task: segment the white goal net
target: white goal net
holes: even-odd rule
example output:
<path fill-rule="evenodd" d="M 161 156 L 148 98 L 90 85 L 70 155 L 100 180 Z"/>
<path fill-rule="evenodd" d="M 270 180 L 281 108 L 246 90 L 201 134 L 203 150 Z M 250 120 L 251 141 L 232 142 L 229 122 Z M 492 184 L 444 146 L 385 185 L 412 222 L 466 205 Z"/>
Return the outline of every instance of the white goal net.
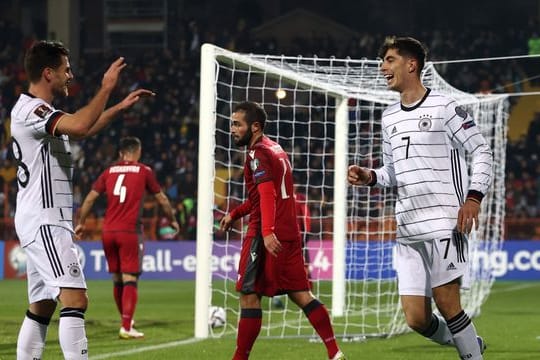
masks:
<path fill-rule="evenodd" d="M 290 157 L 298 193 L 304 197 L 311 214 L 311 225 L 306 234 L 314 294 L 330 309 L 337 337 L 360 339 L 372 336 L 387 336 L 408 331 L 400 310 L 395 273 L 392 266 L 392 250 L 395 238 L 394 204 L 396 199 L 394 190 L 346 186 L 347 166 L 352 163 L 375 168 L 382 164 L 380 123 L 382 111 L 390 104 L 399 100 L 398 94 L 387 90 L 386 82 L 379 72 L 380 61 L 237 54 L 208 44 L 202 47 L 201 76 L 200 127 L 195 336 L 202 337 L 235 334 L 239 313 L 238 295 L 234 290 L 242 235 L 248 220 L 239 221 L 230 233 L 221 233 L 217 226 L 220 218 L 247 198 L 242 174 L 245 149 L 235 147 L 230 134 L 230 114 L 237 103 L 247 100 L 259 102 L 269 114 L 265 133 L 280 144 Z M 494 151 L 494 183 L 483 201 L 479 230 L 470 238 L 472 288 L 463 293 L 463 303 L 468 314 L 476 315 L 489 294 L 494 279 L 491 271 L 490 256 L 501 247 L 504 215 L 504 185 L 507 107 L 506 97 L 501 95 L 477 96 L 459 91 L 448 84 L 429 62 L 422 76 L 426 86 L 451 96 L 473 113 L 479 127 Z M 274 337 L 313 336 L 313 330 L 300 309 L 283 297 L 283 307 L 275 307 L 270 299 L 264 299 L 262 336 Z M 209 327 L 207 310 L 211 306 L 223 307 L 227 314 L 227 323 L 222 327 Z"/>

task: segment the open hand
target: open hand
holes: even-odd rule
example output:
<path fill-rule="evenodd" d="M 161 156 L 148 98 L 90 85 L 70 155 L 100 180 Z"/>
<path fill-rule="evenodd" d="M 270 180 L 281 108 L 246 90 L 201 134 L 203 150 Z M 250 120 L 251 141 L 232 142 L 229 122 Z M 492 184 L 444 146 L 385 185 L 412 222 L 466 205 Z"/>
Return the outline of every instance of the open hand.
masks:
<path fill-rule="evenodd" d="M 480 204 L 473 200 L 467 199 L 458 212 L 457 229 L 460 232 L 467 234 L 471 232 L 473 225 L 473 221 L 475 225 L 476 223 L 475 229 L 478 229 L 478 216 L 480 209 Z"/>
<path fill-rule="evenodd" d="M 119 77 L 120 73 L 127 64 L 124 61 L 124 57 L 120 57 L 112 63 L 108 69 L 104 74 L 102 81 L 102 87 L 106 89 L 111 90 L 115 87 Z"/>
<path fill-rule="evenodd" d="M 220 221 L 220 230 L 223 231 L 227 231 L 231 228 L 234 221 L 233 221 L 231 216 L 229 215 L 231 214 L 226 214 Z"/>
<path fill-rule="evenodd" d="M 139 101 L 141 97 L 155 96 L 155 93 L 149 90 L 145 89 L 138 89 L 130 93 L 121 101 L 119 105 L 121 110 L 124 110 L 130 107 L 138 101 Z"/>
<path fill-rule="evenodd" d="M 75 233 L 75 239 L 78 240 L 82 240 L 82 236 L 84 235 L 86 229 L 85 225 L 81 224 L 77 225 L 74 231 Z"/>

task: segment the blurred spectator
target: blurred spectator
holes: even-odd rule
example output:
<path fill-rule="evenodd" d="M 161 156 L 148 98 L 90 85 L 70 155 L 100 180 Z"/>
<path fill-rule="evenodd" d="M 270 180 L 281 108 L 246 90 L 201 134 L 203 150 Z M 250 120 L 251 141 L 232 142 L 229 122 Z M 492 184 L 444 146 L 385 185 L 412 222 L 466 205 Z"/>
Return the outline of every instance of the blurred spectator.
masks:
<path fill-rule="evenodd" d="M 15 180 L 17 175 L 17 171 L 16 167 L 13 163 L 11 159 L 6 158 L 0 161 L 0 175 L 3 179 L 5 183 L 11 183 Z"/>
<path fill-rule="evenodd" d="M 124 75 L 131 80 L 128 86 L 140 86 L 156 90 L 157 96 L 133 110 L 125 113 L 105 131 L 95 137 L 71 144 L 76 167 L 74 182 L 75 201 L 80 202 L 81 194 L 87 193 L 100 172 L 117 158 L 115 143 L 121 136 L 138 136 L 148 149 L 143 156 L 143 161 L 153 167 L 163 188 L 177 208 L 177 218 L 182 227 L 178 238 L 194 240 L 196 232 L 197 166 L 198 145 L 198 109 L 200 46 L 206 41 L 236 51 L 256 53 L 331 56 L 358 58 L 373 58 L 385 34 L 362 32 L 341 47 L 330 38 L 317 38 L 308 34 L 297 34 L 297 40 L 285 47 L 274 39 L 252 39 L 252 30 L 259 23 L 243 15 L 214 23 L 212 19 L 180 19 L 176 25 L 179 30 L 170 49 L 152 49 L 141 52 L 126 50 L 129 61 Z M 501 56 L 511 54 L 540 53 L 537 20 L 528 25 L 520 28 L 464 29 L 433 29 L 418 32 L 419 36 L 431 49 L 430 60 Z M 0 156 L 0 175 L 10 186 L 6 195 L 12 209 L 16 205 L 11 190 L 16 187 L 15 166 L 9 158 L 9 135 L 5 130 L 9 125 L 9 114 L 5 109 L 10 109 L 19 93 L 26 89 L 26 76 L 19 60 L 35 37 L 23 34 L 20 26 L 8 20 L 0 20 L 0 30 L 3 35 L 0 41 Z M 540 174 L 537 148 L 540 141 L 540 114 L 536 114 L 526 137 L 508 145 L 507 158 L 507 216 L 540 216 Z M 526 71 L 536 71 L 536 67 L 529 69 L 520 66 L 522 61 L 472 63 L 456 65 L 437 65 L 437 71 L 454 86 L 467 92 L 490 93 L 522 90 L 522 80 L 530 76 Z M 314 139 L 310 142 L 297 140 L 294 151 L 300 154 L 294 159 L 295 165 L 310 170 L 302 175 L 307 185 L 310 202 L 321 204 L 311 209 L 314 216 L 328 216 L 331 190 L 325 189 L 322 179 L 331 165 L 322 162 L 328 144 Z M 97 81 L 100 65 L 114 54 L 91 52 L 76 60 L 78 77 L 70 85 L 70 96 L 66 101 L 66 110 L 79 108 L 93 92 L 85 85 Z M 316 108 L 307 115 L 299 108 L 297 116 L 305 116 L 309 132 L 315 137 L 325 138 L 324 116 L 332 116 Z M 156 235 L 160 227 L 159 216 L 155 202 L 150 200 L 144 202 L 143 217 L 156 220 L 148 223 L 157 227 L 152 233 Z M 232 184 L 230 195 L 243 198 L 243 187 Z M 95 214 L 103 217 L 105 202 L 95 204 Z M 529 180 L 524 182 L 520 179 L 525 171 L 529 174 Z M 241 179 L 243 174 L 233 173 L 232 180 Z M 309 151 L 316 156 L 308 160 L 305 154 Z M 380 209 L 370 209 L 372 215 L 380 213 Z M 224 154 L 216 154 L 218 160 Z"/>

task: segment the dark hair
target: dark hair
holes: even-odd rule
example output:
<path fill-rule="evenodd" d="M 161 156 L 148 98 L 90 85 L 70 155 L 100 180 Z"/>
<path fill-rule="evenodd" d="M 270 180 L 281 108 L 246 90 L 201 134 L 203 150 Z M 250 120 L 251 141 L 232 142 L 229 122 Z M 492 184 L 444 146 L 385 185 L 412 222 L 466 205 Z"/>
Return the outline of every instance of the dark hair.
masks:
<path fill-rule="evenodd" d="M 418 67 L 417 71 L 419 75 L 424 66 L 427 56 L 427 48 L 419 41 L 411 37 L 397 37 L 393 36 L 391 37 L 387 37 L 385 41 L 379 50 L 378 56 L 383 59 L 389 49 L 396 49 L 399 55 L 406 57 L 410 57 L 415 59 L 418 63 Z"/>
<path fill-rule="evenodd" d="M 267 117 L 265 110 L 258 104 L 254 102 L 248 101 L 240 103 L 235 106 L 233 112 L 237 112 L 242 111 L 245 113 L 245 118 L 246 122 L 250 127 L 254 122 L 259 122 L 261 126 L 261 129 L 264 129 L 265 124 Z"/>
<path fill-rule="evenodd" d="M 28 80 L 32 83 L 38 82 L 44 69 L 47 68 L 57 69 L 62 63 L 62 56 L 69 56 L 69 51 L 62 43 L 55 41 L 46 41 L 42 40 L 34 43 L 28 50 L 25 55 L 24 61 L 24 65 Z"/>
<path fill-rule="evenodd" d="M 119 151 L 119 152 L 123 153 L 125 152 L 129 152 L 131 153 L 137 151 L 142 146 L 140 141 L 138 137 L 125 137 L 120 140 Z"/>

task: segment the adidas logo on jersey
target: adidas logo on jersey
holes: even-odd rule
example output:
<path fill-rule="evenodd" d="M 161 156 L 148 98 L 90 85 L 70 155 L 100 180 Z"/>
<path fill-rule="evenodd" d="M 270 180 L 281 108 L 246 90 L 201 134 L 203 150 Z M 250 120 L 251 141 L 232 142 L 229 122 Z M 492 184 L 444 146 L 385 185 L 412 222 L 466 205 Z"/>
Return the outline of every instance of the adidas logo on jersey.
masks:
<path fill-rule="evenodd" d="M 397 131 L 396 125 L 395 127 L 394 125 L 392 132 L 391 133 L 392 135 L 396 133 Z"/>
<path fill-rule="evenodd" d="M 452 270 L 456 270 L 456 269 L 455 265 L 451 262 L 447 267 L 446 271 L 447 269 L 447 271 Z"/>

